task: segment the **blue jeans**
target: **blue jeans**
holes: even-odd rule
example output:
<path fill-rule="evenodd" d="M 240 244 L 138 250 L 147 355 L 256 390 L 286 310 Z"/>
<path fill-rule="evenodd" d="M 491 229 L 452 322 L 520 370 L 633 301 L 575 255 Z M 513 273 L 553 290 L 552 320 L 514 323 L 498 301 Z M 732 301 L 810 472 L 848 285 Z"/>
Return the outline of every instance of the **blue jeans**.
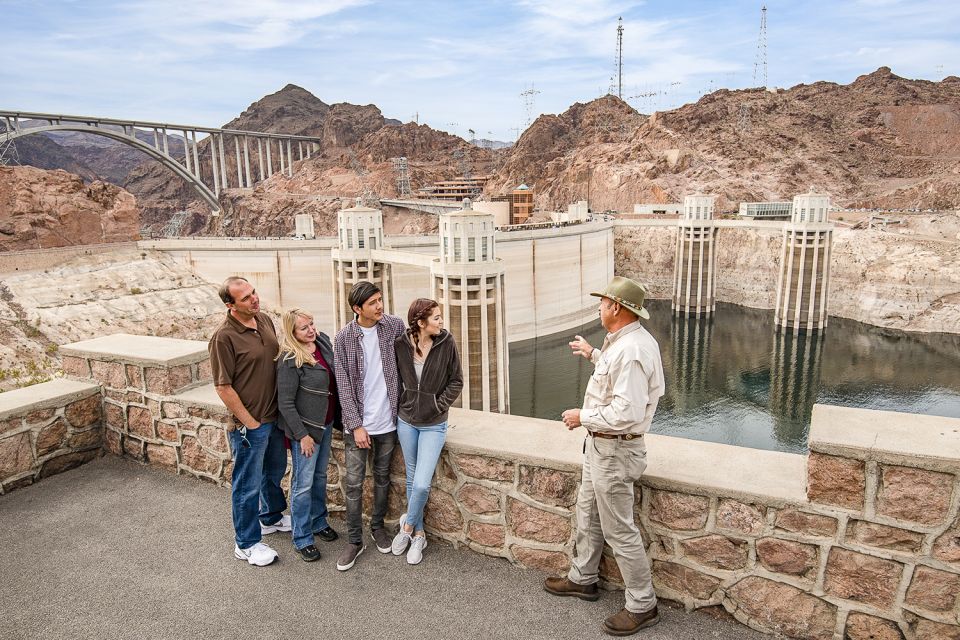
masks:
<path fill-rule="evenodd" d="M 406 522 L 414 527 L 414 531 L 424 531 L 423 512 L 428 499 L 433 476 L 445 441 L 447 422 L 425 427 L 415 427 L 398 418 L 398 427 L 397 431 L 404 458 L 406 470 L 407 518 Z"/>
<path fill-rule="evenodd" d="M 287 505 L 280 483 L 286 470 L 286 454 L 283 435 L 273 423 L 264 423 L 259 428 L 245 431 L 250 447 L 243 446 L 240 430 L 236 429 L 228 432 L 234 463 L 231 492 L 233 521 L 237 546 L 243 550 L 261 541 L 260 523 L 274 524 L 280 520 Z"/>
<path fill-rule="evenodd" d="M 327 527 L 328 512 L 326 501 L 328 463 L 331 449 L 332 425 L 327 425 L 320 440 L 316 442 L 313 454 L 309 458 L 303 455 L 299 441 L 291 440 L 292 477 L 290 502 L 291 508 L 293 543 L 298 550 L 314 543 L 313 534 Z"/>

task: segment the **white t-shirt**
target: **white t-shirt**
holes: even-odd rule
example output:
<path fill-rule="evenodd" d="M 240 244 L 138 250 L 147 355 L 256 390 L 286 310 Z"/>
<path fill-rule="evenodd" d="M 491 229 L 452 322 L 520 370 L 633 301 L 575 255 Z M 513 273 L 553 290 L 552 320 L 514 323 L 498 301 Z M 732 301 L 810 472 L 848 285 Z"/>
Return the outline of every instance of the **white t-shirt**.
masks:
<path fill-rule="evenodd" d="M 377 435 L 393 431 L 397 428 L 392 419 L 392 412 L 388 396 L 384 375 L 377 327 L 367 328 L 360 326 L 363 336 L 362 346 L 364 357 L 364 389 L 362 425 L 370 435 Z"/>

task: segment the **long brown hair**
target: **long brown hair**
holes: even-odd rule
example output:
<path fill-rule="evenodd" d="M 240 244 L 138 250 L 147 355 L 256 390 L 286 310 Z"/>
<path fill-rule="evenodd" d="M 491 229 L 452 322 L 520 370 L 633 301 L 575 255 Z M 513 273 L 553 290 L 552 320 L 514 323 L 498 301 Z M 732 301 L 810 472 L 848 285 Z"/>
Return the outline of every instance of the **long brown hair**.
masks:
<path fill-rule="evenodd" d="M 440 306 L 438 302 L 431 299 L 419 298 L 413 301 L 408 311 L 408 326 L 407 333 L 412 341 L 418 356 L 423 356 L 419 347 L 419 338 L 420 328 L 418 323 L 422 320 L 426 322 L 434 309 Z"/>

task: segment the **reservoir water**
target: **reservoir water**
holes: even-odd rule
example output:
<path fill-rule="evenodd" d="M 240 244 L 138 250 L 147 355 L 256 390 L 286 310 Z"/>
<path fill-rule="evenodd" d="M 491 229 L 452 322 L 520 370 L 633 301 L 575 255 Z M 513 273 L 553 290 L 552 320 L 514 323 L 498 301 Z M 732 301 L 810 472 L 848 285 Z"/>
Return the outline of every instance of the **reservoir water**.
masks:
<path fill-rule="evenodd" d="M 661 400 L 650 431 L 655 433 L 788 452 L 806 452 L 811 412 L 815 403 L 960 417 L 960 335 L 903 333 L 832 316 L 823 335 L 779 335 L 773 323 L 773 312 L 720 303 L 712 320 L 673 318 L 669 301 L 649 301 L 651 319 L 643 322 L 660 344 L 666 379 L 666 394 Z M 606 335 L 598 320 L 578 330 L 510 345 L 510 409 L 512 414 L 558 420 L 563 409 L 580 406 L 593 366 L 583 358 L 571 356 L 568 342 L 577 332 L 598 348 Z"/>

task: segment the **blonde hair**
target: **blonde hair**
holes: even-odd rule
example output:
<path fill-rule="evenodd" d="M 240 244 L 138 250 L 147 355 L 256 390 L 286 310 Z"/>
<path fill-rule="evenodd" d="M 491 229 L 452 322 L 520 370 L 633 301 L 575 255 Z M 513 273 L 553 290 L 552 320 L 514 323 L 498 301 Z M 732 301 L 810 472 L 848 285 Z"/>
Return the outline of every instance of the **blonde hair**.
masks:
<path fill-rule="evenodd" d="M 313 321 L 314 317 L 310 312 L 300 308 L 294 308 L 283 313 L 281 319 L 282 329 L 279 339 L 279 352 L 275 360 L 284 359 L 294 359 L 295 365 L 298 369 L 305 364 L 316 365 L 317 361 L 314 357 L 314 349 L 312 345 L 308 347 L 295 338 L 294 331 L 298 317 Z"/>

